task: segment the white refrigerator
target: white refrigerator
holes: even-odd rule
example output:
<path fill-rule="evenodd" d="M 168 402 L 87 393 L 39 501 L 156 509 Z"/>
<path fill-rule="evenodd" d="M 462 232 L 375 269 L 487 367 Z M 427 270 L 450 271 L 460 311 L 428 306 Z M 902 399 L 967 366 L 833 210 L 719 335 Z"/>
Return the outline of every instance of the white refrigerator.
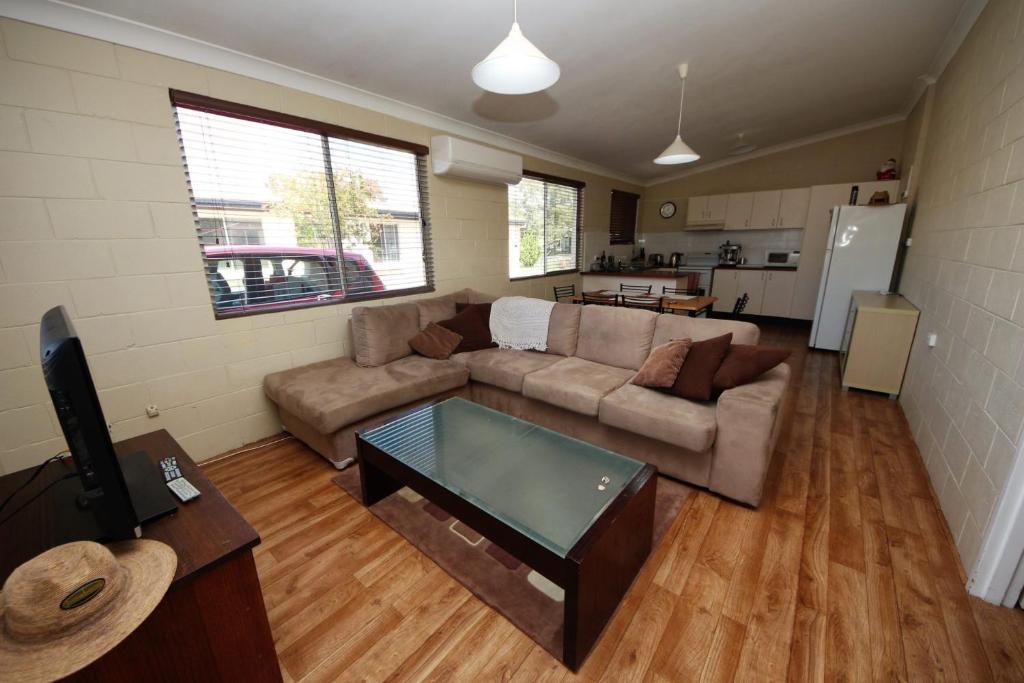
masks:
<path fill-rule="evenodd" d="M 840 206 L 833 209 L 823 268 L 809 345 L 818 349 L 840 350 L 852 292 L 856 290 L 887 291 L 890 286 L 902 230 L 906 207 L 905 203 L 880 206 Z"/>

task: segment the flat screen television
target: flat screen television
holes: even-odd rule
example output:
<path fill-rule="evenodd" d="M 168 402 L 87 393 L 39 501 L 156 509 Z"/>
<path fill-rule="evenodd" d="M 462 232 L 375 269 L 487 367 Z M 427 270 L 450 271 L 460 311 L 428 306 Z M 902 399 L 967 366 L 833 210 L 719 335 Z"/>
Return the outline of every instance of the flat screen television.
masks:
<path fill-rule="evenodd" d="M 84 353 L 83 347 L 64 308 L 58 305 L 42 317 L 40 333 L 41 364 L 48 390 L 79 476 L 54 487 L 53 501 L 58 536 L 62 541 L 79 540 L 117 540 L 141 536 L 141 524 L 176 510 L 176 505 L 159 470 L 146 453 L 141 451 L 119 458 L 116 454 Z"/>

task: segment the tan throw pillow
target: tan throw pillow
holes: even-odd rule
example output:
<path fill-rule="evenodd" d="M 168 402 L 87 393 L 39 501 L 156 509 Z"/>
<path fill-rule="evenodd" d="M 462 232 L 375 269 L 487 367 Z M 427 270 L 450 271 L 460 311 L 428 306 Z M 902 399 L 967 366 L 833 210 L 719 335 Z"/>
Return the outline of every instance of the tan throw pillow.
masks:
<path fill-rule="evenodd" d="M 673 386 L 692 344 L 692 340 L 688 338 L 673 340 L 654 348 L 635 377 L 630 382 L 635 385 L 652 388 L 668 388 Z"/>
<path fill-rule="evenodd" d="M 464 338 L 459 334 L 443 327 L 435 323 L 431 322 L 419 333 L 408 341 L 409 346 L 417 353 L 423 356 L 434 359 L 448 359 Z"/>

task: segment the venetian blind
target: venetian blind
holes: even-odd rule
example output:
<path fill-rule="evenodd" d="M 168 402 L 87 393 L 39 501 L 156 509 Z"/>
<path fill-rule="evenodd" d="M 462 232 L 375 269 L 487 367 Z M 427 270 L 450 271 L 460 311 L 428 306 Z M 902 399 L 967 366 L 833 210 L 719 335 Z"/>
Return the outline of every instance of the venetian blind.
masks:
<path fill-rule="evenodd" d="M 609 237 L 609 243 L 613 245 L 631 245 L 635 243 L 635 236 L 639 195 L 614 189 L 611 192 L 611 203 Z"/>
<path fill-rule="evenodd" d="M 216 315 L 222 317 L 388 296 L 430 290 L 433 278 L 426 190 L 425 148 L 334 126 L 172 91 L 199 241 Z"/>

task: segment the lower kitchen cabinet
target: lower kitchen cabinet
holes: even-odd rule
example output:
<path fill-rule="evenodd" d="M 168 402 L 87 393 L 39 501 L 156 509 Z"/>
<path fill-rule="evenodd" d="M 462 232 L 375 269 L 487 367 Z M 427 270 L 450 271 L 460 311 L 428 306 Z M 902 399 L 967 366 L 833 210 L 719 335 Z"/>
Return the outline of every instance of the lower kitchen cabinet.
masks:
<path fill-rule="evenodd" d="M 783 317 L 790 317 L 794 291 L 797 276 L 797 272 L 766 271 L 767 275 L 765 282 L 761 314 L 766 316 Z"/>
<path fill-rule="evenodd" d="M 792 271 L 749 269 L 720 269 L 715 269 L 711 294 L 718 298 L 712 309 L 717 312 L 731 313 L 738 298 L 747 293 L 748 301 L 743 314 L 781 317 L 790 317 L 791 308 L 797 273 Z"/>

